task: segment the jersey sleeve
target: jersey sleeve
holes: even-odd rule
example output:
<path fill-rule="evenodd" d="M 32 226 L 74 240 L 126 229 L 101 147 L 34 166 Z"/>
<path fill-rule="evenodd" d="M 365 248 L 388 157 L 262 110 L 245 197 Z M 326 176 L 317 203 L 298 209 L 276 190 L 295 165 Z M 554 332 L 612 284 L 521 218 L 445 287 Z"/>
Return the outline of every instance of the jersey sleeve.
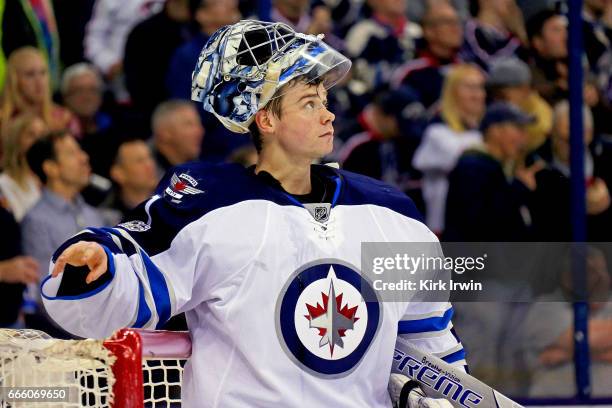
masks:
<path fill-rule="evenodd" d="M 51 317 L 66 330 L 78 336 L 100 338 L 107 337 L 119 328 L 130 327 L 154 329 L 159 328 L 174 315 L 190 310 L 196 305 L 206 300 L 214 284 L 214 274 L 206 274 L 205 245 L 202 241 L 194 238 L 194 228 L 199 228 L 197 223 L 207 212 L 197 205 L 199 198 L 184 196 L 179 205 L 171 203 L 177 195 L 165 197 L 163 191 L 177 183 L 177 173 L 186 174 L 175 171 L 160 184 L 158 194 L 139 206 L 134 219 L 111 228 L 87 228 L 65 242 L 53 255 L 50 265 L 51 271 L 60 254 L 69 246 L 80 241 L 96 242 L 103 246 L 108 258 L 107 272 L 91 285 L 84 282 L 88 269 L 84 267 L 68 267 L 56 279 L 48 275 L 41 284 L 41 292 L 45 307 Z"/>
<path fill-rule="evenodd" d="M 462 344 L 453 326 L 452 319 L 454 310 L 448 299 L 448 291 L 443 295 L 423 292 L 418 298 L 419 301 L 413 301 L 408 303 L 402 317 L 398 323 L 398 335 L 422 351 L 428 352 L 450 364 L 467 368 L 466 354 Z M 436 242 L 430 247 L 432 256 L 444 257 L 440 243 Z M 441 278 L 448 279 L 450 272 L 443 269 L 435 271 L 435 278 Z M 425 271 L 430 274 L 433 271 Z"/>
<path fill-rule="evenodd" d="M 398 335 L 407 340 L 421 350 L 428 352 L 450 364 L 460 366 L 466 366 L 466 354 L 462 344 L 458 336 L 453 327 L 452 320 L 454 309 L 450 303 L 438 302 L 429 302 L 415 305 L 404 315 L 398 325 Z"/>

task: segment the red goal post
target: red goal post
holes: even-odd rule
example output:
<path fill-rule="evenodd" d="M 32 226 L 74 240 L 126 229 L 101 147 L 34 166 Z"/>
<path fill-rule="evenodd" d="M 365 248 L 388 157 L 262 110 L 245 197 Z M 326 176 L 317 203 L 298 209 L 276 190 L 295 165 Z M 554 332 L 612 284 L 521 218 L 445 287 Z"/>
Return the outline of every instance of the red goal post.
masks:
<path fill-rule="evenodd" d="M 104 342 L 104 346 L 112 352 L 117 359 L 113 365 L 112 370 L 116 380 L 113 388 L 114 398 L 113 408 L 144 408 L 146 387 L 150 387 L 152 392 L 147 397 L 147 402 L 152 404 L 161 403 L 169 407 L 174 403 L 180 404 L 180 383 L 169 382 L 167 370 L 181 371 L 179 381 L 182 381 L 182 367 L 180 362 L 189 358 L 191 354 L 191 341 L 188 332 L 179 332 L 133 329 L 121 329 L 110 338 Z M 163 383 L 157 383 L 154 377 L 155 371 L 163 371 Z M 156 398 L 153 392 L 161 387 L 167 388 L 167 392 L 162 392 L 161 398 Z M 171 387 L 178 387 L 178 400 L 171 393 Z M 147 364 L 152 361 L 161 363 L 152 367 Z M 171 366 L 164 365 L 164 362 L 173 362 Z"/>

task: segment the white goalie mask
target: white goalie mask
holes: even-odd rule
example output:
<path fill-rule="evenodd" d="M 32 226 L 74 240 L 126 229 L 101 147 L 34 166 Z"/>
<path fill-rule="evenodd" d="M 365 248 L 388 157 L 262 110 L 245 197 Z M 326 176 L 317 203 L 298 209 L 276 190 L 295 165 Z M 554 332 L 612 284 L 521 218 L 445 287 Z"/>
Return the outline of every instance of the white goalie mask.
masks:
<path fill-rule="evenodd" d="M 323 35 L 315 36 L 298 33 L 286 24 L 244 20 L 235 24 L 223 27 L 215 32 L 202 50 L 192 77 L 192 100 L 202 102 L 205 110 L 214 114 L 228 130 L 239 133 L 247 133 L 257 111 L 266 105 L 280 87 L 297 77 L 305 76 L 308 82 L 314 81 L 320 78 L 326 89 L 330 88 L 349 71 L 352 62 L 322 41 Z"/>

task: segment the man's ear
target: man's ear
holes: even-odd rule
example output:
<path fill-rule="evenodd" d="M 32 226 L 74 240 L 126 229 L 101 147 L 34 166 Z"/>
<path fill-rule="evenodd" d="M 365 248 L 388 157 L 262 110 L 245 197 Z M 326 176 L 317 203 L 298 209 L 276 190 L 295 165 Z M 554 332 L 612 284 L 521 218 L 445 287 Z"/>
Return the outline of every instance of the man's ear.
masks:
<path fill-rule="evenodd" d="M 47 177 L 47 179 L 53 178 L 57 177 L 59 172 L 58 165 L 55 161 L 48 159 L 42 163 L 42 167 L 43 171 Z"/>
<path fill-rule="evenodd" d="M 168 129 L 166 125 L 162 126 L 161 125 L 156 133 L 155 138 L 156 138 L 158 143 L 167 143 L 169 138 L 169 134 Z"/>
<path fill-rule="evenodd" d="M 268 134 L 274 132 L 276 122 L 272 114 L 264 109 L 258 111 L 255 115 L 255 122 L 259 129 L 260 133 L 264 133 Z"/>
<path fill-rule="evenodd" d="M 538 53 L 541 53 L 543 46 L 543 42 L 542 38 L 538 35 L 537 35 L 532 38 L 531 45 Z"/>
<path fill-rule="evenodd" d="M 117 184 L 121 185 L 124 183 L 125 179 L 124 171 L 121 169 L 119 165 L 115 164 L 111 167 L 109 174 L 111 179 L 117 183 Z"/>

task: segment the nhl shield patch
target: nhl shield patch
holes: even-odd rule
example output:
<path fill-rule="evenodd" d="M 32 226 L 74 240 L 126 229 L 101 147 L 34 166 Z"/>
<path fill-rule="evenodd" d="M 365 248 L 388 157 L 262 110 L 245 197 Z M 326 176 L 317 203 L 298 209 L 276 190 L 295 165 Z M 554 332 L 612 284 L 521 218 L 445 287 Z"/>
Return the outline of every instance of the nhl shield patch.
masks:
<path fill-rule="evenodd" d="M 294 273 L 281 292 L 276 308 L 277 332 L 284 350 L 292 361 L 311 374 L 322 377 L 341 377 L 348 374 L 358 366 L 375 337 L 380 325 L 382 311 L 379 302 L 364 301 L 364 297 L 368 299 L 377 299 L 376 293 L 369 282 L 360 275 L 355 268 L 336 261 L 312 264 Z"/>
<path fill-rule="evenodd" d="M 302 204 L 308 210 L 311 215 L 317 222 L 324 223 L 329 220 L 331 208 L 331 204 L 327 203 L 318 203 L 314 204 L 310 203 Z"/>

